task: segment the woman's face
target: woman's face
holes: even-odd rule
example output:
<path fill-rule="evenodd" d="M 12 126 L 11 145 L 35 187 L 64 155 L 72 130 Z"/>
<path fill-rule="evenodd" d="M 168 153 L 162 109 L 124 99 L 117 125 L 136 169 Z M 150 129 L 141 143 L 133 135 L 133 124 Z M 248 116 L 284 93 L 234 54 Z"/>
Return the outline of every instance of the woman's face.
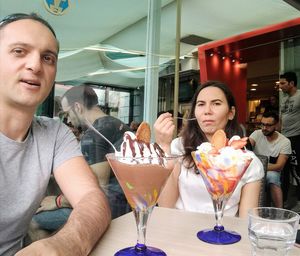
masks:
<path fill-rule="evenodd" d="M 198 95 L 195 108 L 195 116 L 199 125 L 201 129 L 205 134 L 209 141 L 214 133 L 219 129 L 223 129 L 224 130 L 228 121 L 233 119 L 235 114 L 235 109 L 233 106 L 230 110 L 229 108 L 227 100 L 222 90 L 216 87 L 207 87 L 202 90 Z"/>

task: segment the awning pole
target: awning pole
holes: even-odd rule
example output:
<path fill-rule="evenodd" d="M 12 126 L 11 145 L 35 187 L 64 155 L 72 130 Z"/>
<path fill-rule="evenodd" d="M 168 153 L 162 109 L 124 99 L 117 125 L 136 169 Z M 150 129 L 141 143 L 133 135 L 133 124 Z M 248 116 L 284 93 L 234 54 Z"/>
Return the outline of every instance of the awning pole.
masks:
<path fill-rule="evenodd" d="M 161 14 L 161 0 L 149 0 L 148 10 L 147 27 L 146 57 L 147 64 L 145 72 L 144 102 L 144 120 L 150 124 L 150 127 L 152 127 L 157 117 L 158 101 L 158 95 L 159 73 L 159 65 L 160 43 L 160 36 Z"/>
<path fill-rule="evenodd" d="M 179 105 L 178 107 L 179 89 L 179 71 L 180 61 L 179 63 L 180 57 L 180 47 L 181 27 L 181 0 L 177 0 L 177 4 L 176 21 L 176 39 L 175 58 L 175 70 L 174 89 L 174 117 L 177 117 L 178 113 Z M 175 122 L 175 130 L 174 137 L 178 136 L 177 135 L 178 128 L 177 126 L 177 122 Z"/>

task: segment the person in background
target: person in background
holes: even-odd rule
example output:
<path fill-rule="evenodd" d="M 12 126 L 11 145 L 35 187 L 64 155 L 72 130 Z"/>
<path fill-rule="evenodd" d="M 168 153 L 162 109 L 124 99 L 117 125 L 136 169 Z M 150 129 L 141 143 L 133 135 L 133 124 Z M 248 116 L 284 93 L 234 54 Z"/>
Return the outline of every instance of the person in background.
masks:
<path fill-rule="evenodd" d="M 273 95 L 269 97 L 269 99 L 268 103 L 265 107 L 265 111 L 263 112 L 274 112 L 278 114 L 279 112 L 279 100 L 277 96 Z"/>
<path fill-rule="evenodd" d="M 99 187 L 96 179 L 82 155 L 78 144 L 70 129 L 60 122 L 51 118 L 34 116 L 38 106 L 49 94 L 53 86 L 56 73 L 59 44 L 53 29 L 46 21 L 36 14 L 24 14 L 18 13 L 7 16 L 0 21 L 0 176 L 0 186 L 1 190 L 0 199 L 1 208 L 0 215 L 0 255 L 4 256 L 47 255 L 71 255 L 88 255 L 95 244 L 107 228 L 110 222 L 110 212 L 106 197 Z M 74 209 L 67 223 L 54 235 L 48 238 L 34 242 L 24 248 L 23 242 L 30 222 L 44 196 L 51 173 L 53 173 L 58 185 Z"/>
<path fill-rule="evenodd" d="M 191 109 L 189 118 L 197 118 L 188 122 L 184 127 L 179 138 L 172 140 L 174 129 L 173 119 L 171 113 L 166 113 L 159 116 L 154 125 L 156 141 L 164 150 L 167 153 L 182 154 L 184 155 L 182 163 L 176 165 L 162 192 L 158 201 L 159 206 L 175 208 L 190 211 L 209 213 L 214 213 L 212 202 L 203 180 L 197 169 L 193 160 L 191 154 L 201 143 L 210 141 L 213 135 L 217 130 L 222 129 L 226 132 L 227 137 L 231 138 L 234 134 L 242 136 L 242 132 L 237 120 L 237 111 L 235 101 L 231 92 L 225 84 L 217 81 L 210 81 L 201 85 L 196 92 L 192 100 Z M 225 207 L 224 215 L 247 217 L 247 211 L 251 208 L 257 207 L 262 178 L 264 174 L 262 165 L 259 159 L 253 153 L 253 159 L 248 168 Z"/>
<path fill-rule="evenodd" d="M 290 158 L 290 169 L 284 168 L 287 170 L 284 174 L 283 178 L 284 188 L 285 192 L 287 189 L 287 202 L 286 207 L 290 209 L 294 207 L 297 203 L 297 196 L 300 200 L 300 169 L 299 165 L 300 157 L 300 92 L 297 88 L 297 76 L 295 72 L 286 72 L 280 76 L 279 83 L 279 87 L 283 93 L 283 96 L 280 104 L 281 120 L 281 133 L 289 139 L 291 143 L 292 150 L 292 154 Z M 290 186 L 290 175 L 292 178 L 292 183 Z"/>
<path fill-rule="evenodd" d="M 114 146 L 118 151 L 123 140 L 123 136 L 126 131 L 130 131 L 130 128 L 120 120 L 114 117 L 108 115 L 103 112 L 98 105 L 98 97 L 93 88 L 87 85 L 83 85 L 73 87 L 66 92 L 62 97 L 62 108 L 68 115 L 68 119 L 76 128 L 81 126 L 84 131 L 80 141 L 82 153 L 92 169 L 97 176 L 100 185 L 104 190 L 109 200 L 112 212 L 112 218 L 118 217 L 130 211 L 130 208 L 123 192 L 117 180 L 111 171 L 110 167 L 106 159 L 106 154 L 115 152 L 110 144 L 93 130 L 95 129 L 105 136 Z"/>
<path fill-rule="evenodd" d="M 65 122 L 72 125 L 74 129 L 82 128 L 84 131 L 80 139 L 81 150 L 86 160 L 97 177 L 99 184 L 104 191 L 108 199 L 111 208 L 112 218 L 116 218 L 130 211 L 130 207 L 121 188 L 108 163 L 105 156 L 107 154 L 115 151 L 110 144 L 93 130 L 95 129 L 105 136 L 118 150 L 122 142 L 124 132 L 129 131 L 129 127 L 117 118 L 105 114 L 98 105 L 98 97 L 93 88 L 87 85 L 81 85 L 70 88 L 62 97 L 61 101 Z M 72 211 L 71 207 L 63 194 L 56 196 L 46 196 L 33 219 L 33 225 L 40 236 L 47 236 L 57 230 L 67 222 L 68 218 Z"/>
<path fill-rule="evenodd" d="M 261 129 L 255 131 L 250 135 L 249 139 L 251 143 L 254 153 L 260 155 L 264 155 L 268 157 L 269 163 L 267 168 L 266 181 L 267 186 L 270 188 L 271 198 L 273 202 L 275 207 L 282 208 L 283 206 L 283 198 L 281 186 L 281 173 L 291 153 L 291 144 L 289 140 L 285 136 L 280 133 L 276 131 L 276 127 L 279 121 L 279 117 L 277 113 L 273 112 L 264 112 L 261 122 Z"/>

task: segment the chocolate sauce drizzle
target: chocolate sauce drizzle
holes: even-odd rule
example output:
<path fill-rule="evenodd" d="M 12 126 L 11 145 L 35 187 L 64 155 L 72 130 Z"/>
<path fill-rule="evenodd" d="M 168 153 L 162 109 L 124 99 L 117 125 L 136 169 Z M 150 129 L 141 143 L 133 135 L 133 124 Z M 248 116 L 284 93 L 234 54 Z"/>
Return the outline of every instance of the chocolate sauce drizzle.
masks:
<path fill-rule="evenodd" d="M 144 157 L 145 146 L 146 147 L 147 147 L 151 154 L 152 155 L 154 154 L 158 157 L 149 156 L 149 162 L 152 163 L 151 159 L 155 159 L 154 158 L 159 160 L 159 164 L 163 164 L 163 157 L 165 157 L 165 154 L 161 147 L 156 143 L 153 144 L 153 149 L 151 148 L 150 143 L 147 143 L 143 141 L 137 140 L 136 138 L 134 139 L 128 134 L 124 134 L 124 141 L 122 147 L 121 145 L 122 150 L 122 154 L 125 158 L 126 154 L 126 149 L 127 149 L 126 145 L 129 145 L 129 147 L 132 153 L 133 158 L 138 156 L 138 158 L 140 157 Z M 139 147 L 135 147 L 136 144 Z"/>

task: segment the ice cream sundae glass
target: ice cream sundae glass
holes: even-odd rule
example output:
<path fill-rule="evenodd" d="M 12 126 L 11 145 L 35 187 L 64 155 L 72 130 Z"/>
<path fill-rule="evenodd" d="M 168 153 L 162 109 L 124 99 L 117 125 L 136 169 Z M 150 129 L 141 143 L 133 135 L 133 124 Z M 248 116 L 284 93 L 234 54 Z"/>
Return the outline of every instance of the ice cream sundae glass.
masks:
<path fill-rule="evenodd" d="M 162 149 L 155 143 L 150 144 L 150 128 L 146 123 L 142 123 L 135 135 L 129 131 L 125 133 L 120 152 L 112 153 L 106 156 L 111 167 L 122 188 L 130 206 L 132 207 L 136 222 L 137 228 L 137 242 L 135 246 L 126 248 L 119 251 L 115 254 L 116 256 L 131 255 L 162 255 L 166 255 L 162 250 L 145 245 L 147 222 L 163 187 L 173 168 L 176 157 L 172 156 L 166 157 Z"/>
<path fill-rule="evenodd" d="M 196 165 L 201 175 L 212 200 L 215 212 L 216 224 L 213 229 L 203 230 L 198 232 L 197 235 L 199 239 L 205 242 L 216 244 L 231 244 L 239 241 L 241 237 L 237 232 L 225 230 L 222 223 L 224 209 L 226 204 L 249 165 L 252 160 L 251 154 L 245 150 L 241 149 L 246 145 L 247 138 L 241 138 L 238 136 L 234 136 L 228 142 L 225 132 L 222 130 L 218 130 L 212 137 L 211 143 L 206 142 L 201 144 L 197 149 L 198 150 L 191 152 Z"/>

